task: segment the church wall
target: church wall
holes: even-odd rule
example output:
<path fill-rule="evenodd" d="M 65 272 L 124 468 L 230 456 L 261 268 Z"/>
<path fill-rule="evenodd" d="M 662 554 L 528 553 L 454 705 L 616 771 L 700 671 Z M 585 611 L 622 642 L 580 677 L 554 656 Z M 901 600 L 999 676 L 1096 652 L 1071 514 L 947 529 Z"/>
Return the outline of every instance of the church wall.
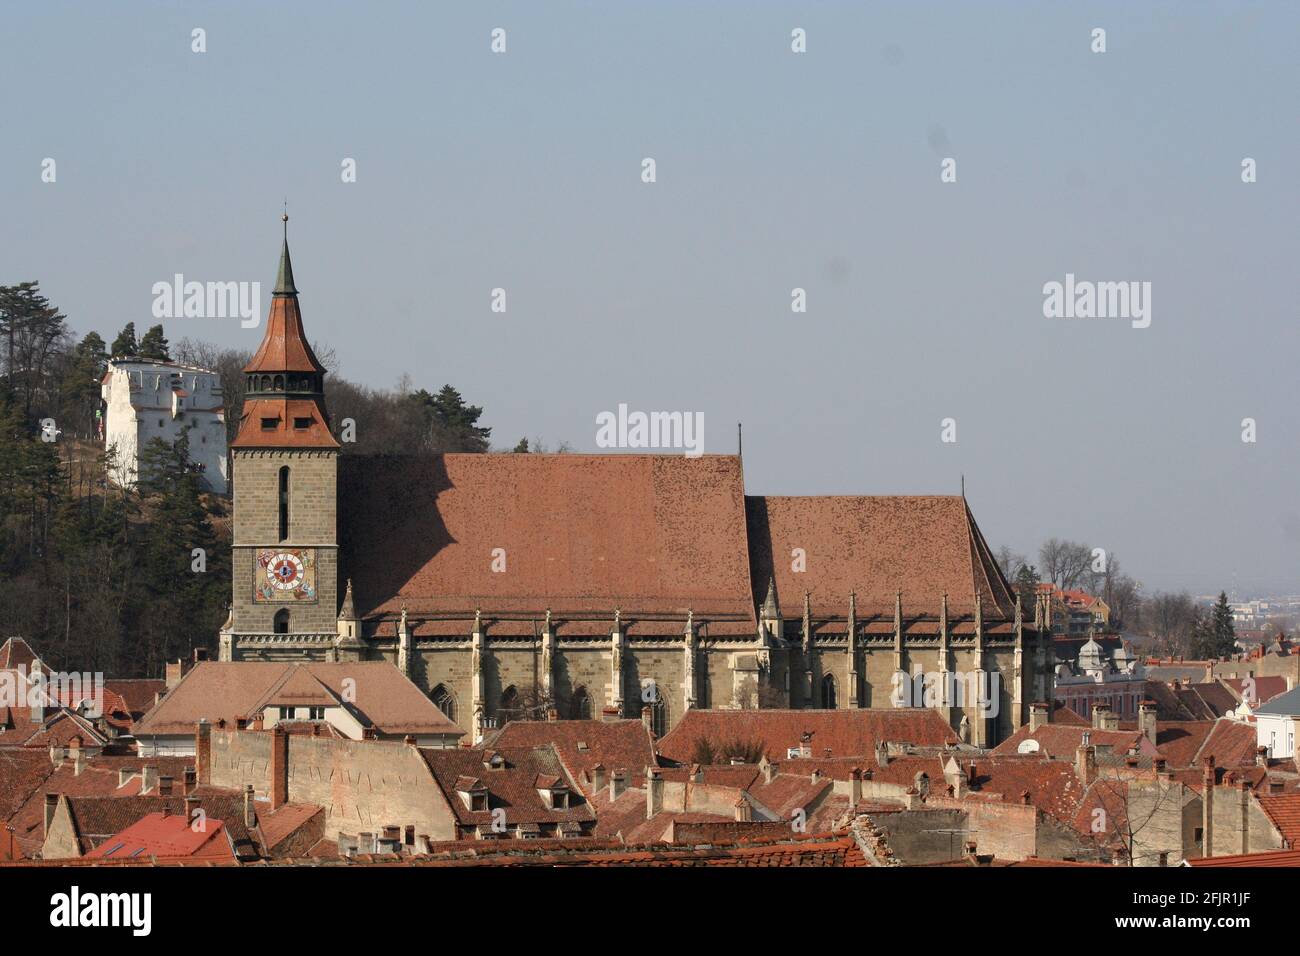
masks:
<path fill-rule="evenodd" d="M 534 642 L 489 641 L 483 660 L 484 669 L 483 680 L 485 710 L 487 718 L 497 718 L 497 727 L 503 723 L 499 708 L 501 696 L 508 687 L 515 686 L 521 705 L 536 705 L 534 687 L 540 694 L 541 684 L 541 639 Z M 533 714 L 533 718 L 542 718 L 543 714 Z"/>
<path fill-rule="evenodd" d="M 642 708 L 648 703 L 643 700 L 642 681 L 653 680 L 665 706 L 665 729 L 671 728 L 681 717 L 685 710 L 685 656 L 684 643 L 676 647 L 654 646 L 640 646 L 630 642 L 624 656 L 625 690 L 625 715 L 631 717 L 639 716 Z"/>
<path fill-rule="evenodd" d="M 585 688 L 591 703 L 592 718 L 600 718 L 602 709 L 612 703 L 614 691 L 611 666 L 611 645 L 607 642 L 588 646 L 558 645 L 554 666 L 554 692 L 556 699 L 565 704 L 572 700 L 575 692 L 581 687 Z M 569 717 L 568 713 L 561 711 L 561 717 Z"/>
<path fill-rule="evenodd" d="M 434 643 L 418 646 L 416 654 L 420 662 L 419 673 L 413 678 L 426 694 L 430 693 L 441 683 L 452 692 L 455 700 L 455 723 L 468 734 L 473 732 L 472 695 L 472 652 L 468 644 L 453 644 Z"/>

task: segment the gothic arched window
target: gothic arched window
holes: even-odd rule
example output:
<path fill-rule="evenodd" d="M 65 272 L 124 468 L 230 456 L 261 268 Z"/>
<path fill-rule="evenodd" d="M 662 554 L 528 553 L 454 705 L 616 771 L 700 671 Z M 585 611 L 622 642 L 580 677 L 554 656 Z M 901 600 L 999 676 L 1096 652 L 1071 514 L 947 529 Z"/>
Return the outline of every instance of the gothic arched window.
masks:
<path fill-rule="evenodd" d="M 579 687 L 573 694 L 570 705 L 570 719 L 579 720 L 588 720 L 592 718 L 592 705 L 590 697 L 585 687 Z"/>
<path fill-rule="evenodd" d="M 521 718 L 519 694 L 515 687 L 511 685 L 502 692 L 497 709 L 498 726 L 503 726 L 507 721 Z"/>
<path fill-rule="evenodd" d="M 651 730 L 656 738 L 661 738 L 667 733 L 669 716 L 666 702 L 661 695 L 656 694 L 654 700 L 648 704 L 651 712 Z"/>
<path fill-rule="evenodd" d="M 822 707 L 826 709 L 837 709 L 837 690 L 835 678 L 830 674 L 826 674 L 822 680 Z"/>
<path fill-rule="evenodd" d="M 443 684 L 439 684 L 433 690 L 430 695 L 432 701 L 449 720 L 456 722 L 456 702 L 453 693 Z"/>

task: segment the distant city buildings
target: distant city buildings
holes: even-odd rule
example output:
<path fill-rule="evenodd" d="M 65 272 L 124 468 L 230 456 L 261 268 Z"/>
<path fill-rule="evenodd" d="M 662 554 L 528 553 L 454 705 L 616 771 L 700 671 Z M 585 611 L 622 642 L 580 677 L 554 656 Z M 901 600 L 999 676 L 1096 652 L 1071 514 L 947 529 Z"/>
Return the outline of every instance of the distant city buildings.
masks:
<path fill-rule="evenodd" d="M 222 388 L 219 375 L 213 371 L 174 363 L 129 357 L 111 359 L 101 383 L 101 396 L 105 404 L 104 447 L 116 450 L 116 473 L 110 476 L 121 486 L 135 485 L 139 477 L 141 454 L 151 440 L 158 438 L 170 445 L 189 429 L 189 456 L 209 491 L 225 495 L 228 489 L 228 465 Z"/>

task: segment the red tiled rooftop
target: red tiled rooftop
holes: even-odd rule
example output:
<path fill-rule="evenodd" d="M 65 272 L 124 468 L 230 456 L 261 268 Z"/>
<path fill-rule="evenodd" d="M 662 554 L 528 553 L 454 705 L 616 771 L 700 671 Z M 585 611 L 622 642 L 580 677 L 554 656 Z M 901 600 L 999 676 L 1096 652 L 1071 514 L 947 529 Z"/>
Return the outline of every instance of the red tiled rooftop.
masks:
<path fill-rule="evenodd" d="M 148 814 L 120 832 L 111 836 L 85 856 L 92 859 L 129 858 L 143 855 L 166 858 L 185 857 L 208 859 L 234 859 L 235 855 L 221 820 L 203 819 L 188 821 L 184 816 L 160 812 Z"/>
<path fill-rule="evenodd" d="M 985 620 L 1011 619 L 1015 600 L 961 496 L 858 496 L 780 497 L 749 497 L 746 502 L 750 540 L 754 543 L 753 568 L 755 594 L 762 601 L 770 577 L 774 578 L 781 612 L 787 621 L 802 619 L 804 592 L 808 590 L 814 615 L 821 616 L 831 607 L 838 616 L 846 613 L 850 592 L 856 592 L 859 617 L 884 616 L 892 624 L 896 591 L 902 590 L 904 619 L 920 614 L 938 615 L 942 595 L 947 593 L 951 616 L 972 616 L 977 593 L 982 599 Z M 792 568 L 791 553 L 801 548 L 807 559 L 805 571 L 797 572 Z"/>
<path fill-rule="evenodd" d="M 687 711 L 676 725 L 659 743 L 659 754 L 673 761 L 687 765 L 694 759 L 697 741 L 706 740 L 717 746 L 734 742 L 758 742 L 770 760 L 786 760 L 790 748 L 802 747 L 805 734 L 810 734 L 807 745 L 817 757 L 859 756 L 871 753 L 879 742 L 910 743 L 919 746 L 938 746 L 960 740 L 936 710 L 922 708 L 900 709 L 863 709 L 849 710 L 775 710 L 733 711 L 694 709 Z"/>
<path fill-rule="evenodd" d="M 397 612 L 404 602 L 412 615 L 443 611 L 471 612 L 479 606 L 498 612 L 608 613 L 617 606 L 630 618 L 639 613 L 677 615 L 679 632 L 689 608 L 702 617 L 722 615 L 753 621 L 745 532 L 743 487 L 739 459 L 733 456 L 448 454 L 421 459 L 340 460 L 340 530 L 358 611 L 363 616 Z M 490 557 L 495 549 L 503 549 L 508 573 L 493 573 Z"/>

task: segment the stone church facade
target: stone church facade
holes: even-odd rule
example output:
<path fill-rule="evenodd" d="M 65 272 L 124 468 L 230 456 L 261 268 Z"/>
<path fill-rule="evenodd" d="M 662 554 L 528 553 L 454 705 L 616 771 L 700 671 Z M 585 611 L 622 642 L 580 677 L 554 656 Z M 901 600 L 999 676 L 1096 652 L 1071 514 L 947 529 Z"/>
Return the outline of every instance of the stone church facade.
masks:
<path fill-rule="evenodd" d="M 459 454 L 424 457 L 342 455 L 326 414 L 322 367 L 307 343 L 286 241 L 263 344 L 245 369 L 247 397 L 231 454 L 234 479 L 233 602 L 219 641 L 222 660 L 390 660 L 475 738 L 508 719 L 557 712 L 560 717 L 647 716 L 662 735 L 690 708 L 842 708 L 931 706 L 973 744 L 994 745 L 1028 720 L 1030 702 L 1052 699 L 1052 656 L 1041 604 L 1024 614 L 961 496 L 747 496 L 738 456 Z"/>

